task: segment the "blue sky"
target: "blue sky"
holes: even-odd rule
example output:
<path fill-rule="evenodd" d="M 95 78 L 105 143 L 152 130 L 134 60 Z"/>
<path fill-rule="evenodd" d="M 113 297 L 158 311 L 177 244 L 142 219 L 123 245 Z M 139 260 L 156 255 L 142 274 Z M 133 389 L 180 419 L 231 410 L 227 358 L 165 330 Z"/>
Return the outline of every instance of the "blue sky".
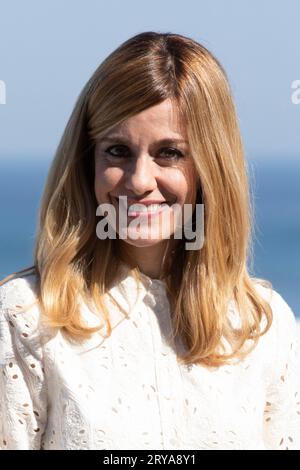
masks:
<path fill-rule="evenodd" d="M 154 0 L 150 2 L 133 0 L 98 1 L 94 0 L 28 0 L 23 2 L 14 0 L 0 2 L 0 79 L 6 84 L 6 104 L 0 104 L 0 159 L 11 157 L 22 158 L 47 159 L 52 157 L 77 96 L 85 83 L 102 60 L 125 40 L 137 33 L 149 30 L 184 34 L 202 43 L 216 55 L 228 73 L 235 99 L 247 157 L 263 159 L 300 159 L 300 106 L 292 103 L 292 82 L 300 79 L 300 4 L 299 0 L 276 1 L 242 0 L 188 0 L 184 2 L 176 0 Z"/>

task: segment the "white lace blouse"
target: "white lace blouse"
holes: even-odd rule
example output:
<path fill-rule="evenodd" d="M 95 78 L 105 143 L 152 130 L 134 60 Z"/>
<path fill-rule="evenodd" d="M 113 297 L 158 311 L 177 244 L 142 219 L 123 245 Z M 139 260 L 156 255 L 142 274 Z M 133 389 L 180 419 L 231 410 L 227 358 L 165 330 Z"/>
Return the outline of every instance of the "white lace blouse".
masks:
<path fill-rule="evenodd" d="M 176 352 L 182 345 L 168 340 L 171 326 L 169 306 L 164 283 L 142 274 L 143 284 L 139 290 L 132 275 L 125 273 L 110 292 L 122 306 L 130 310 L 129 318 L 125 318 L 112 303 L 110 308 L 113 328 L 112 336 L 105 338 L 97 333 L 81 345 L 72 343 L 57 329 L 41 326 L 38 306 L 34 306 L 25 313 L 18 313 L 22 305 L 34 301 L 35 275 L 12 279 L 0 287 L 0 449 L 107 449 L 111 450 L 166 449 L 194 450 L 199 449 L 300 449 L 300 359 L 294 314 L 279 294 L 264 287 L 258 287 L 266 298 L 270 295 L 275 320 L 269 331 L 260 338 L 258 345 L 243 361 L 217 368 L 206 368 L 198 365 L 186 366 L 178 364 Z M 83 303 L 81 312 L 89 325 L 97 325 L 97 317 Z"/>

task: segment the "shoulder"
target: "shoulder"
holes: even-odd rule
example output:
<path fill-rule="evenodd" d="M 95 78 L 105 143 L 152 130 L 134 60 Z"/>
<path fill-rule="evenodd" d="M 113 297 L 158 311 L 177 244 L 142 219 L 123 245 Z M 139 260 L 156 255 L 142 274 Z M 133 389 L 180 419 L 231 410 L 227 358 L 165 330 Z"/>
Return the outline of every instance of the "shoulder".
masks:
<path fill-rule="evenodd" d="M 38 350 L 40 347 L 40 312 L 37 300 L 37 284 L 38 280 L 35 274 L 12 278 L 0 286 L 0 333 L 1 347 L 0 351 L 1 361 L 5 360 L 9 356 L 13 355 L 17 348 L 23 357 L 29 351 Z"/>
<path fill-rule="evenodd" d="M 36 327 L 39 320 L 39 313 L 37 293 L 38 283 L 38 278 L 36 274 L 32 274 L 10 279 L 0 286 L 0 327 L 5 321 L 17 328 L 24 328 L 24 325 L 29 324 Z"/>
<path fill-rule="evenodd" d="M 38 287 L 38 276 L 35 274 L 21 276 L 12 278 L 0 285 L 0 319 L 1 321 L 6 314 L 18 314 L 27 310 L 32 306 L 36 304 L 38 299 L 37 295 Z"/>
<path fill-rule="evenodd" d="M 290 368 L 298 368 L 300 371 L 300 341 L 299 332 L 295 315 L 292 309 L 282 295 L 276 290 L 269 286 L 257 284 L 256 288 L 261 297 L 268 302 L 271 307 L 273 317 L 271 327 L 261 339 L 261 343 L 265 345 L 264 353 L 270 360 L 270 370 L 275 376 L 284 374 L 287 364 L 290 364 Z"/>
<path fill-rule="evenodd" d="M 261 297 L 269 304 L 272 310 L 273 317 L 272 326 L 271 328 L 278 334 L 280 333 L 282 337 L 286 334 L 293 336 L 297 334 L 297 324 L 295 315 L 291 308 L 283 296 L 268 283 L 260 280 L 254 279 L 254 283 L 256 290 Z"/>
<path fill-rule="evenodd" d="M 18 312 L 19 309 L 27 304 L 30 304 L 36 301 L 37 297 L 36 295 L 37 291 L 38 280 L 36 274 L 32 274 L 24 276 L 13 278 L 0 285 L 0 309 L 1 315 L 4 311 L 9 312 L 13 311 Z"/>
<path fill-rule="evenodd" d="M 265 303 L 271 307 L 272 315 L 271 324 L 266 336 L 270 336 L 281 333 L 282 337 L 285 334 L 292 335 L 297 334 L 297 325 L 295 316 L 291 308 L 280 293 L 272 287 L 271 283 L 262 279 L 252 278 L 251 280 L 255 290 L 258 295 Z M 241 326 L 241 319 L 238 311 L 235 307 L 235 303 L 232 303 L 232 308 L 229 309 L 234 325 Z M 260 327 L 262 331 L 267 323 L 266 315 L 263 315 L 261 321 Z"/>
<path fill-rule="evenodd" d="M 20 277 L 16 277 L 0 285 L 0 370 L 1 374 L 0 389 L 0 399 L 6 418 L 2 424 L 3 430 L 7 437 L 6 441 L 11 443 L 19 441 L 25 447 L 31 446 L 31 428 L 39 430 L 44 423 L 46 410 L 47 396 L 44 354 L 39 323 L 40 316 L 36 296 L 37 279 L 35 275 L 28 275 Z M 25 401 L 27 407 L 26 423 L 21 409 Z M 20 435 L 14 422 L 22 422 L 22 432 Z"/>

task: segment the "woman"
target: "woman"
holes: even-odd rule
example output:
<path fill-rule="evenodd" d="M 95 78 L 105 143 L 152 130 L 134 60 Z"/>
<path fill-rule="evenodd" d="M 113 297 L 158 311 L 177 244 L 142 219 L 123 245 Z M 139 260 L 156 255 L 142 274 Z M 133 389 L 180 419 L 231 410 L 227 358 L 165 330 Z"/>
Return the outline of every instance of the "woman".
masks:
<path fill-rule="evenodd" d="M 243 149 L 230 87 L 223 68 L 208 50 L 193 40 L 177 34 L 146 32 L 129 39 L 104 60 L 82 91 L 66 128 L 49 173 L 41 204 L 33 267 L 5 278 L 0 289 L 1 327 L 1 447 L 6 449 L 300 449 L 299 357 L 294 313 L 268 282 L 251 277 L 247 268 L 251 230 L 251 208 Z M 191 217 L 185 215 L 185 207 L 192 207 Z M 197 243 L 189 243 L 193 233 Z"/>

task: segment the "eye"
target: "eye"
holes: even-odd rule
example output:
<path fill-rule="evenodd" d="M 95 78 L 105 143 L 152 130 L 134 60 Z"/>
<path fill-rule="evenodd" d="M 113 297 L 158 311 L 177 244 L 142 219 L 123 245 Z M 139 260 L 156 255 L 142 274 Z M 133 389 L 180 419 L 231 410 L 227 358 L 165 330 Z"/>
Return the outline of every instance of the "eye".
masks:
<path fill-rule="evenodd" d="M 168 156 L 166 157 L 162 157 L 170 160 L 175 160 L 183 157 L 183 155 L 179 150 L 171 148 L 165 148 L 161 150 L 160 154 L 164 154 Z"/>
<path fill-rule="evenodd" d="M 109 147 L 104 151 L 109 155 L 109 156 L 117 158 L 121 158 L 124 157 L 124 153 L 126 157 L 128 153 L 128 149 L 126 146 L 122 145 L 114 145 Z M 112 153 L 111 154 L 112 149 L 117 149 L 117 150 L 116 154 Z"/>
<path fill-rule="evenodd" d="M 127 146 L 119 144 L 117 145 L 113 145 L 107 148 L 105 151 L 110 157 L 117 158 L 125 158 L 129 156 L 130 156 L 130 151 Z M 183 153 L 178 150 L 173 148 L 163 148 L 161 149 L 160 149 L 158 154 L 158 158 L 161 158 L 165 160 L 176 160 L 183 157 Z"/>

